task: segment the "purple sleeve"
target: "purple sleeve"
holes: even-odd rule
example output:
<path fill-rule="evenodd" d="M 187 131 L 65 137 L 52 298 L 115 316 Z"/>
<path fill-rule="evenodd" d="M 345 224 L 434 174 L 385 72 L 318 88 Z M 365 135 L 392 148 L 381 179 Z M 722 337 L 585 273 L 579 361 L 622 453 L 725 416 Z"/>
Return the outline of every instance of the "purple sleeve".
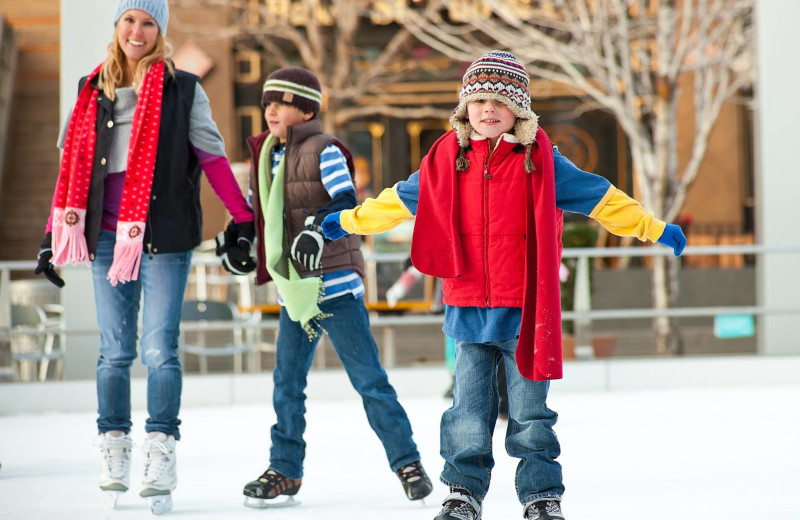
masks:
<path fill-rule="evenodd" d="M 212 188 L 230 213 L 236 223 L 254 221 L 253 213 L 241 192 L 230 165 L 226 157 L 210 154 L 193 146 L 195 152 Z"/>

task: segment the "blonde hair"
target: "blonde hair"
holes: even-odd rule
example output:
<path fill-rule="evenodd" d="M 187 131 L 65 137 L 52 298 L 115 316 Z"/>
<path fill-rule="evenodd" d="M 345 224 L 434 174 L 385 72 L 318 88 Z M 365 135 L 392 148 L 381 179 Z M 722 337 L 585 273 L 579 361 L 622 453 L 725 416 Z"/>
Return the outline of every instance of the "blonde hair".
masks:
<path fill-rule="evenodd" d="M 168 59 L 173 50 L 171 44 L 164 38 L 163 34 L 159 31 L 153 50 L 139 61 L 133 77 L 128 79 L 127 58 L 119 44 L 118 35 L 118 28 L 115 28 L 113 41 L 108 45 L 108 55 L 100 70 L 98 81 L 99 86 L 103 91 L 107 98 L 113 101 L 115 97 L 115 89 L 120 86 L 132 83 L 138 95 L 142 80 L 151 65 L 163 60 L 167 71 L 170 75 L 175 76 L 174 64 Z"/>

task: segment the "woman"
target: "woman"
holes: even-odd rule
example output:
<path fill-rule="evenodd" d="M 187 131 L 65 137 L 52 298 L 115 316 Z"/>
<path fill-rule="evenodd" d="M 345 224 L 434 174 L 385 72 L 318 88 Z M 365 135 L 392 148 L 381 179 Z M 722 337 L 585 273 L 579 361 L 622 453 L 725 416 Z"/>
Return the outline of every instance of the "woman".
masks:
<path fill-rule="evenodd" d="M 252 213 L 239 189 L 225 155 L 223 141 L 211 117 L 208 100 L 196 76 L 177 70 L 168 59 L 170 48 L 165 39 L 169 13 L 167 0 L 118 0 L 115 10 L 115 33 L 105 61 L 79 83 L 79 95 L 59 141 L 64 151 L 50 215 L 36 270 L 61 287 L 63 283 L 52 266 L 78 262 L 91 263 L 101 343 L 97 370 L 98 418 L 98 443 L 102 453 L 101 489 L 111 494 L 115 502 L 129 488 L 131 439 L 130 392 L 130 366 L 135 358 L 140 297 L 144 299 L 141 340 L 142 362 L 148 367 L 146 439 L 143 444 L 145 471 L 140 495 L 148 499 L 155 514 L 172 508 L 170 492 L 176 487 L 175 442 L 180 438 L 178 417 L 182 380 L 178 349 L 180 314 L 194 247 L 200 243 L 202 222 L 199 199 L 200 169 L 204 169 L 211 185 L 233 217 L 236 235 L 245 250 L 254 235 Z M 238 270 L 252 269 L 249 255 L 233 255 L 241 260 Z"/>

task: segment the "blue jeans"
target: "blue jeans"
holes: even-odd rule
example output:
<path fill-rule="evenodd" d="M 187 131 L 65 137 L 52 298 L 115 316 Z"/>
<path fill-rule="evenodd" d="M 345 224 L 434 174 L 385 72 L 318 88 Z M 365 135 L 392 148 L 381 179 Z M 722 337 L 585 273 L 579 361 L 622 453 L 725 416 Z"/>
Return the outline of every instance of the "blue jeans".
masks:
<path fill-rule="evenodd" d="M 97 368 L 98 428 L 100 433 L 112 430 L 131 431 L 130 368 L 137 355 L 138 317 L 142 293 L 144 300 L 142 320 L 143 334 L 140 340 L 142 363 L 148 367 L 147 390 L 148 417 L 145 427 L 146 432 L 158 431 L 180 438 L 178 417 L 182 384 L 182 371 L 178 351 L 179 328 L 182 304 L 191 264 L 192 251 L 153 255 L 143 254 L 138 279 L 112 287 L 106 278 L 113 259 L 115 233 L 101 230 L 95 259 L 92 263 L 96 308 L 101 337 L 101 345 Z"/>
<path fill-rule="evenodd" d="M 407 415 L 398 401 L 397 395 L 380 363 L 377 347 L 370 331 L 368 314 L 362 299 L 348 294 L 323 302 L 319 305 L 321 312 L 333 314 L 321 322 L 333 345 L 355 390 L 360 394 L 369 423 L 383 444 L 390 467 L 394 471 L 406 464 L 420 459 Z M 273 403 L 278 422 L 271 428 L 270 468 L 290 478 L 302 478 L 306 444 L 303 439 L 306 423 L 304 419 L 307 379 L 319 337 L 309 340 L 299 323 L 291 320 L 285 310 L 281 308 L 277 344 L 276 365 L 273 375 L 274 384 Z"/>
<path fill-rule="evenodd" d="M 553 429 L 558 415 L 545 405 L 550 382 L 525 380 L 520 374 L 515 361 L 516 339 L 487 343 L 478 343 L 456 340 L 454 399 L 453 406 L 444 412 L 441 422 L 441 454 L 445 461 L 440 480 L 448 486 L 465 489 L 483 501 L 488 490 L 494 461 L 492 453 L 492 437 L 498 413 L 497 362 L 505 362 L 509 401 L 509 418 L 506 436 L 506 450 L 510 456 L 520 459 L 516 472 L 515 484 L 519 500 L 523 504 L 542 497 L 560 497 L 564 490 L 560 463 L 555 460 L 560 453 L 560 446 Z"/>

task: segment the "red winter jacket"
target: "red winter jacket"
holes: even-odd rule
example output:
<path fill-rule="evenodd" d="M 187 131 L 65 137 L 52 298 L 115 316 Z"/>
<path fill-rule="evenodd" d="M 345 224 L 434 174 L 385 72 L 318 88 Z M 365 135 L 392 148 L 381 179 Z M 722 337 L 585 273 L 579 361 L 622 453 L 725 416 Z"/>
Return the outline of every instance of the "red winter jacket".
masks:
<path fill-rule="evenodd" d="M 559 269 L 561 248 L 562 212 L 555 207 L 554 171 L 551 145 L 544 131 L 539 129 L 531 152 L 535 170 L 529 174 L 524 169 L 524 146 L 502 140 L 490 155 L 487 140 L 473 140 L 466 156 L 470 164 L 468 172 L 455 172 L 455 161 L 458 151 L 455 132 L 451 132 L 440 138 L 423 161 L 420 171 L 420 195 L 412 247 L 412 261 L 419 271 L 443 278 L 444 301 L 447 305 L 486 307 L 523 307 L 523 315 L 516 361 L 523 376 L 538 380 L 561 378 L 561 337 Z"/>

